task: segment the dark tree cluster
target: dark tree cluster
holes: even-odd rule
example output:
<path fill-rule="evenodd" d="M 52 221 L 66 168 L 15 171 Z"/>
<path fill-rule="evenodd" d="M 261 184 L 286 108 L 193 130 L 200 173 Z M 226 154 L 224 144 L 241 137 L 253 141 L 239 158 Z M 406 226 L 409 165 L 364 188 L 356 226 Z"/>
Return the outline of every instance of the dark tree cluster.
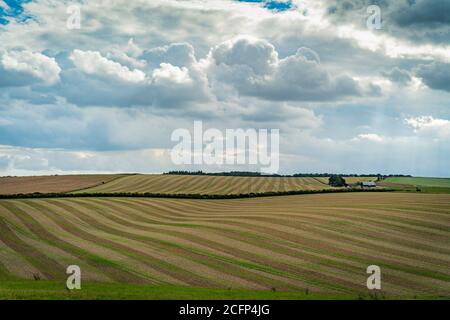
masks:
<path fill-rule="evenodd" d="M 345 179 L 342 176 L 338 175 L 331 175 L 329 178 L 329 185 L 333 187 L 343 187 L 347 186 Z"/>

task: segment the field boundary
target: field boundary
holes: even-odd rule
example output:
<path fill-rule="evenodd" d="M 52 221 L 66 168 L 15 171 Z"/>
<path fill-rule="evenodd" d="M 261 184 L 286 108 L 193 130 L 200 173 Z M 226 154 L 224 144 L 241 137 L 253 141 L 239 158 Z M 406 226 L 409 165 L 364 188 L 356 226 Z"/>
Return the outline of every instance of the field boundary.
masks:
<path fill-rule="evenodd" d="M 103 185 L 108 184 L 114 181 L 124 178 L 128 176 L 139 175 L 137 174 L 118 174 L 118 176 L 109 180 L 105 182 L 101 182 L 94 185 L 77 189 L 64 192 L 62 193 L 68 193 L 79 192 L 84 190 L 88 190 L 92 188 L 98 187 Z"/>
<path fill-rule="evenodd" d="M 147 193 L 149 192 L 141 193 L 120 192 L 112 193 L 42 193 L 20 194 L 0 195 L 0 199 L 31 199 L 35 198 L 39 199 L 46 198 L 88 198 L 97 197 L 148 198 L 166 198 L 189 199 L 203 199 L 207 200 L 212 199 L 237 199 L 248 198 L 269 197 L 312 194 L 337 193 L 379 192 L 398 192 L 398 189 L 390 189 L 386 188 L 380 189 L 359 189 L 354 188 L 350 189 L 333 189 L 311 190 L 297 190 L 273 192 L 230 194 L 187 194 Z"/>

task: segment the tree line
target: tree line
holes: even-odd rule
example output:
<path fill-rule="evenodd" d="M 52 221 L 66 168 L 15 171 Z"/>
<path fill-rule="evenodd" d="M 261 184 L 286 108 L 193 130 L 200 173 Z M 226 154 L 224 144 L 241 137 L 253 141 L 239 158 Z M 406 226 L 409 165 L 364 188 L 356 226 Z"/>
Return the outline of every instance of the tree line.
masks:
<path fill-rule="evenodd" d="M 329 177 L 334 175 L 344 177 L 377 177 L 379 180 L 391 177 L 412 177 L 411 175 L 395 174 L 384 175 L 379 173 L 373 174 L 344 174 L 322 173 L 298 173 L 290 175 L 270 174 L 263 174 L 259 172 L 243 171 L 217 172 L 218 173 L 205 172 L 201 171 L 170 171 L 163 174 L 170 175 L 189 175 L 212 176 L 233 176 L 256 177 Z"/>

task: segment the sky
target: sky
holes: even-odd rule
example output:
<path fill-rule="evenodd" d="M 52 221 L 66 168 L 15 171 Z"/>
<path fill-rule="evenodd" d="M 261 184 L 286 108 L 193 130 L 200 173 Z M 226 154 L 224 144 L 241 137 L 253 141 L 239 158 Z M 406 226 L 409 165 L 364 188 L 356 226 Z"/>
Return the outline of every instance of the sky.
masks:
<path fill-rule="evenodd" d="M 268 0 L 239 1 L 231 0 L 117 0 L 83 1 L 39 0 L 34 1 L 0 0 L 0 175 L 32 175 L 110 172 L 165 172 L 171 170 L 237 171 L 254 169 L 247 166 L 177 166 L 171 160 L 171 133 L 178 128 L 192 129 L 195 121 L 202 121 L 205 128 L 230 129 L 280 129 L 280 174 L 303 172 L 407 174 L 418 176 L 450 177 L 450 14 L 450 1 L 446 0 Z M 371 5 L 378 5 L 381 15 L 381 29 L 369 28 L 367 21 L 372 14 L 366 10 Z M 79 7 L 81 15 L 80 29 L 67 28 L 73 4 Z"/>

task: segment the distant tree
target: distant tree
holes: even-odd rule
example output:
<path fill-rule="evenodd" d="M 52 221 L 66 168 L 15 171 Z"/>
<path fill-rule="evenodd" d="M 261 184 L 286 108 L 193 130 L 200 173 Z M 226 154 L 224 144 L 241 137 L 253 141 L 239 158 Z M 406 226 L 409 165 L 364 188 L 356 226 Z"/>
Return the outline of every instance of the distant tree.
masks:
<path fill-rule="evenodd" d="M 331 175 L 329 178 L 329 185 L 335 187 L 343 187 L 347 185 L 345 180 L 342 176 L 338 175 Z"/>

